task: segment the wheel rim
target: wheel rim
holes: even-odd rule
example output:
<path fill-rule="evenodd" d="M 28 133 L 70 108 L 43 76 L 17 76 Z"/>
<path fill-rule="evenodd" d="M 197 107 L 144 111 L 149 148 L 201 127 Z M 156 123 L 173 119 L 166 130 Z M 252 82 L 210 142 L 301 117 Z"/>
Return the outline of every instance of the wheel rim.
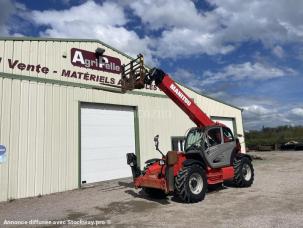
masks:
<path fill-rule="evenodd" d="M 249 181 L 251 179 L 252 173 L 250 166 L 248 164 L 244 164 L 242 170 L 244 180 Z"/>
<path fill-rule="evenodd" d="M 189 179 L 189 186 L 190 190 L 192 193 L 197 195 L 197 194 L 201 193 L 201 192 L 203 188 L 203 180 L 201 176 L 202 175 L 200 175 L 196 173 L 195 173 L 191 175 Z"/>

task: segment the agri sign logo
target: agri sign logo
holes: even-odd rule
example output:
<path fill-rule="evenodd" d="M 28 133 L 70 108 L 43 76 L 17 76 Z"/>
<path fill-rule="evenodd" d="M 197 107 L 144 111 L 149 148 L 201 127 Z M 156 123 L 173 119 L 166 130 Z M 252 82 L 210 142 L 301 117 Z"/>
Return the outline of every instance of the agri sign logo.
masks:
<path fill-rule="evenodd" d="M 109 72 L 119 74 L 121 73 L 121 63 L 120 59 L 114 57 L 103 55 L 96 55 L 96 53 L 74 48 L 72 48 L 71 51 L 71 64 L 75 66 L 88 68 L 101 71 Z"/>
<path fill-rule="evenodd" d="M 5 146 L 1 145 L 0 146 L 0 164 L 5 162 L 6 160 L 6 150 Z"/>

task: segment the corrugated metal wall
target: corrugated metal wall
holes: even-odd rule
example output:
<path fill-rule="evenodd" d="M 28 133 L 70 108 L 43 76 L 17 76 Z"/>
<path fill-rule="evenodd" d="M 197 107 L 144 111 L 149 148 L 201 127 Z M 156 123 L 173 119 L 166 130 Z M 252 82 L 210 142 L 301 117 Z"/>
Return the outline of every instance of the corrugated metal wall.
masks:
<path fill-rule="evenodd" d="M 188 128 L 193 126 L 192 121 L 168 98 L 141 95 L 113 93 L 100 90 L 90 89 L 61 85 L 57 83 L 43 83 L 32 80 L 31 81 L 1 77 L 1 72 L 27 76 L 46 77 L 34 72 L 26 72 L 18 70 L 12 70 L 6 65 L 7 58 L 17 59 L 26 63 L 46 65 L 51 69 L 73 68 L 67 65 L 69 61 L 62 63 L 62 53 L 66 53 L 69 59 L 70 48 L 76 47 L 93 51 L 101 44 L 90 42 L 21 41 L 0 41 L 0 55 L 3 59 L 0 65 L 0 144 L 7 146 L 8 159 L 6 163 L 0 165 L 0 201 L 11 199 L 47 194 L 77 188 L 79 179 L 79 102 L 89 102 L 136 106 L 138 114 L 141 165 L 146 159 L 159 155 L 154 149 L 153 140 L 153 135 L 160 134 L 160 148 L 164 151 L 171 150 L 171 136 L 183 136 Z M 193 98 L 203 109 L 209 115 L 236 118 L 237 133 L 243 134 L 242 118 L 240 110 L 202 96 L 184 88 L 187 94 Z M 129 59 L 109 49 L 107 51 L 125 61 Z M 50 73 L 47 78 L 53 78 Z M 55 78 L 62 80 L 66 78 Z M 77 79 L 67 79 L 72 81 Z"/>

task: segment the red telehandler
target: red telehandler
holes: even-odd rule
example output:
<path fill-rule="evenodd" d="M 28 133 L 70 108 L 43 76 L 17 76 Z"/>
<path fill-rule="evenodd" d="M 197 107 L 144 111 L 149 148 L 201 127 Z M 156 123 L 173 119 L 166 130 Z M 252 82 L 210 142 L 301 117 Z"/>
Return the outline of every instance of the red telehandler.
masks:
<path fill-rule="evenodd" d="M 160 151 L 159 146 L 158 135 L 154 138 L 156 149 L 162 156 L 161 160 L 157 158 L 146 161 L 144 169 L 141 171 L 139 167 L 136 155 L 132 153 L 127 153 L 127 163 L 131 166 L 135 187 L 144 189 L 146 193 L 153 197 L 171 193 L 175 193 L 183 202 L 192 203 L 200 201 L 204 199 L 208 187 L 220 184 L 227 180 L 232 180 L 235 186 L 240 187 L 250 187 L 254 180 L 254 171 L 251 156 L 241 153 L 241 147 L 239 141 L 228 127 L 218 122 L 214 122 L 197 106 L 191 98 L 187 96 L 168 74 L 159 69 L 155 68 L 148 70 L 144 65 L 144 60 L 142 54 L 128 64 L 123 66 L 121 84 L 122 82 L 122 92 L 135 89 L 141 89 L 153 83 L 159 88 L 178 106 L 182 109 L 197 126 L 190 129 L 187 134 L 185 142 L 185 148 L 183 152 L 177 151 L 170 151 L 165 155 Z"/>

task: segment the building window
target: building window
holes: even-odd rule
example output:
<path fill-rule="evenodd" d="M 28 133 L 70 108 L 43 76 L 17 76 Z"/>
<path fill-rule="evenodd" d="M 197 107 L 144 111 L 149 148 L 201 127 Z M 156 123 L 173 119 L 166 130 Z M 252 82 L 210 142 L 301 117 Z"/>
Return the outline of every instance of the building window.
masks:
<path fill-rule="evenodd" d="M 172 150 L 175 151 L 184 151 L 185 137 L 183 136 L 174 136 L 176 137 L 172 137 Z"/>

